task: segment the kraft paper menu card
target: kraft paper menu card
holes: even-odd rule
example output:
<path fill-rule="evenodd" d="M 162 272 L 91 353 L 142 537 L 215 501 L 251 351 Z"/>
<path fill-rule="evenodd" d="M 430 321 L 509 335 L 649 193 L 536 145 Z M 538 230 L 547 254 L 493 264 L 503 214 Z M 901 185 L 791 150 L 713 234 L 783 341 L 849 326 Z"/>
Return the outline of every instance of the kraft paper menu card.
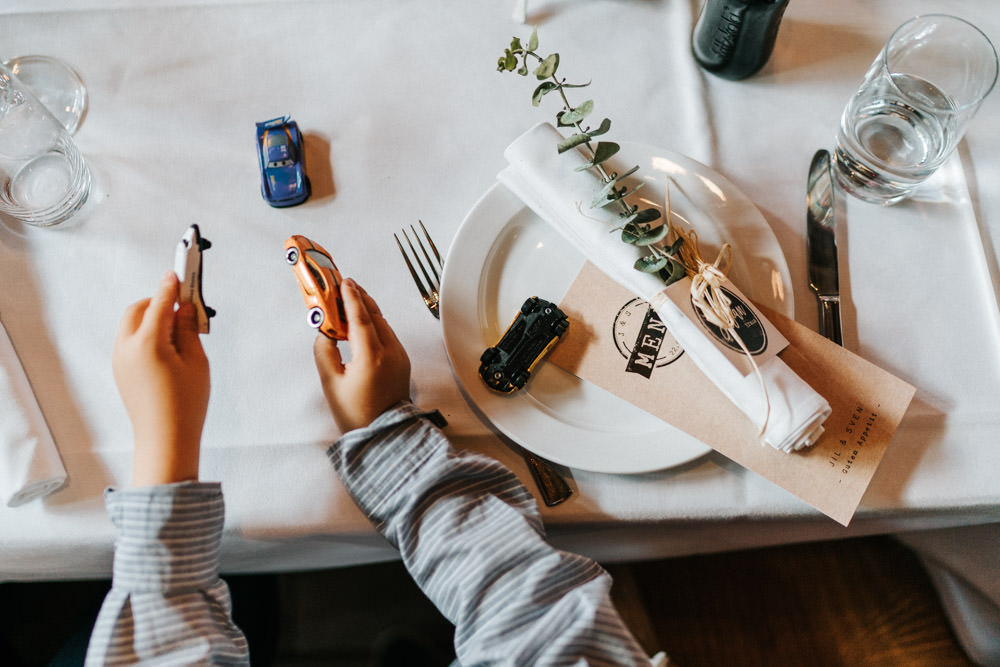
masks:
<path fill-rule="evenodd" d="M 548 360 L 581 378 L 605 389 L 696 438 L 732 460 L 770 480 L 845 526 L 850 522 L 914 394 L 915 388 L 800 324 L 763 307 L 762 312 L 790 343 L 779 355 L 787 365 L 829 402 L 833 412 L 825 423 L 825 432 L 814 446 L 790 454 L 762 445 L 758 438 L 759 429 L 714 386 L 687 357 L 647 304 L 586 263 L 560 304 L 572 323 Z"/>

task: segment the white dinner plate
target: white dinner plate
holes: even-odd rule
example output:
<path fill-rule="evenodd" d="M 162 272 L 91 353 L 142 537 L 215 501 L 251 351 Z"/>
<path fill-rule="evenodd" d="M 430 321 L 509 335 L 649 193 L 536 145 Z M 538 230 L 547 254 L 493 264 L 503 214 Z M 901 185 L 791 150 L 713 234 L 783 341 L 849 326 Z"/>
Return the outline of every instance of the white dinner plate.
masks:
<path fill-rule="evenodd" d="M 477 373 L 482 352 L 497 342 L 527 297 L 536 296 L 559 303 L 585 262 L 582 256 L 499 182 L 485 193 L 465 218 L 448 252 L 441 288 L 441 316 L 445 345 L 456 376 L 467 398 L 503 433 L 528 450 L 555 462 L 580 469 L 610 473 L 636 473 L 664 469 L 690 461 L 709 451 L 707 445 L 595 385 L 578 378 L 552 364 L 540 363 L 525 388 L 510 395 L 490 391 Z M 637 178 L 646 182 L 638 195 L 647 206 L 663 207 L 666 177 L 671 179 L 671 205 L 674 221 L 689 224 L 697 230 L 703 256 L 712 260 L 723 243 L 731 243 L 735 257 L 728 277 L 751 298 L 791 317 L 793 299 L 788 269 L 777 240 L 761 213 L 733 184 L 709 168 L 677 153 L 640 144 L 624 143 L 612 167 L 620 173 L 638 163 Z M 617 236 L 609 234 L 608 243 L 619 243 Z"/>

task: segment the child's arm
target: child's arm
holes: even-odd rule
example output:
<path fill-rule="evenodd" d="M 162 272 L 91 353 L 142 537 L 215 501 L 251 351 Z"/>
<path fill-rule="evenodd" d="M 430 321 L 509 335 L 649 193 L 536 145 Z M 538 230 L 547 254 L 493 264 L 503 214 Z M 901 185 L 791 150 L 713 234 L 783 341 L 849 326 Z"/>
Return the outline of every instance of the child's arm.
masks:
<path fill-rule="evenodd" d="M 336 421 L 346 433 L 328 452 L 335 468 L 361 509 L 402 555 L 403 562 L 418 585 L 455 626 L 456 653 L 462 664 L 651 664 L 619 617 L 609 598 L 610 576 L 592 560 L 552 548 L 545 540 L 543 525 L 534 499 L 513 473 L 495 460 L 474 453 L 457 451 L 421 411 L 408 402 L 409 366 L 401 345 L 369 296 L 346 280 L 342 291 L 347 312 L 352 361 L 344 367 L 332 341 L 318 337 L 315 347 L 317 365 Z"/>
<path fill-rule="evenodd" d="M 132 488 L 106 491 L 108 513 L 117 530 L 112 587 L 104 602 L 89 643 L 86 665 L 126 665 L 158 659 L 173 664 L 248 664 L 246 640 L 231 618 L 229 589 L 218 576 L 218 560 L 224 516 L 223 498 L 219 483 L 197 483 L 200 440 L 209 394 L 209 370 L 189 303 L 174 311 L 178 282 L 172 273 L 164 277 L 154 297 L 131 305 L 123 317 L 113 355 L 114 376 L 133 425 L 135 443 Z"/>

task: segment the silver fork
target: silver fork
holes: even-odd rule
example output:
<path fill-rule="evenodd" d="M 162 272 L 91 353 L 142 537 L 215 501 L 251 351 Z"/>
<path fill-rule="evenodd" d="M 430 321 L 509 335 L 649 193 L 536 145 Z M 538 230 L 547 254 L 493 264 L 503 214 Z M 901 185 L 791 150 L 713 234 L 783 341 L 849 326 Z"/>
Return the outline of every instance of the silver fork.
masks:
<path fill-rule="evenodd" d="M 409 271 L 427 307 L 434 316 L 439 318 L 440 284 L 440 275 L 443 271 L 443 261 L 434 243 L 422 222 L 418 219 L 418 224 L 426 242 L 426 247 L 413 224 L 409 225 L 416 246 L 404 227 L 401 232 L 410 251 L 408 255 L 397 233 L 393 235 Z M 572 489 L 562 476 L 545 460 L 510 442 L 509 446 L 520 454 L 526 463 L 546 505 L 551 507 L 564 502 L 572 493 Z M 420 269 L 419 275 L 413 263 Z M 422 255 L 427 265 L 421 259 Z"/>
<path fill-rule="evenodd" d="M 410 229 L 421 251 L 419 254 L 404 227 L 401 232 L 420 271 L 423 276 L 422 280 L 415 269 L 410 257 L 404 248 L 397 234 L 393 234 L 394 238 L 413 279 L 427 307 L 435 317 L 440 318 L 439 309 L 440 272 L 443 272 L 443 261 L 434 243 L 422 222 L 417 220 L 436 261 L 436 266 L 415 228 L 411 223 Z M 420 257 L 421 253 L 426 260 L 428 269 Z"/>

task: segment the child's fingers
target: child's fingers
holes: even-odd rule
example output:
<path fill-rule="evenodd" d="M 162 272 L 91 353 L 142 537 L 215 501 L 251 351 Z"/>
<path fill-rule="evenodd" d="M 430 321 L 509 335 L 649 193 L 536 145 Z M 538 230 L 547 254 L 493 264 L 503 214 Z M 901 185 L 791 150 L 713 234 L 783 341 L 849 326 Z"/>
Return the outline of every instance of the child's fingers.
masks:
<path fill-rule="evenodd" d="M 365 304 L 359 287 L 353 279 L 347 279 L 342 284 L 341 291 L 348 323 L 349 341 L 353 358 L 357 359 L 370 358 L 373 351 L 380 347 L 380 341 L 373 322 L 373 318 Z"/>
<path fill-rule="evenodd" d="M 183 331 L 192 332 L 197 330 L 198 326 L 196 309 L 193 303 L 186 301 L 179 303 L 175 313 L 175 325 L 178 332 Z"/>
<path fill-rule="evenodd" d="M 382 314 L 379 306 L 366 290 L 359 284 L 351 279 L 352 282 L 355 286 L 361 298 L 370 314 L 382 316 Z"/>
<path fill-rule="evenodd" d="M 119 325 L 118 336 L 119 339 L 133 335 L 142 323 L 145 314 L 150 302 L 150 298 L 146 298 L 129 305 L 124 312 Z"/>
<path fill-rule="evenodd" d="M 175 313 L 174 338 L 176 346 L 181 355 L 185 356 L 191 353 L 203 353 L 198 328 L 197 312 L 194 304 L 187 302 L 182 302 Z"/>
<path fill-rule="evenodd" d="M 361 295 L 363 301 L 371 317 L 374 328 L 383 346 L 387 346 L 391 344 L 400 344 L 394 331 L 385 319 L 379 307 L 375 301 L 367 292 L 364 288 L 358 285 L 358 289 Z"/>
<path fill-rule="evenodd" d="M 140 327 L 152 330 L 160 343 L 168 343 L 174 328 L 174 305 L 176 301 L 178 288 L 178 280 L 173 271 L 168 271 L 161 280 L 156 292 L 151 299 Z"/>
<path fill-rule="evenodd" d="M 316 365 L 321 377 L 321 381 L 324 385 L 334 377 L 342 375 L 345 371 L 345 369 L 339 349 L 336 342 L 321 333 L 316 336 L 313 349 Z"/>

